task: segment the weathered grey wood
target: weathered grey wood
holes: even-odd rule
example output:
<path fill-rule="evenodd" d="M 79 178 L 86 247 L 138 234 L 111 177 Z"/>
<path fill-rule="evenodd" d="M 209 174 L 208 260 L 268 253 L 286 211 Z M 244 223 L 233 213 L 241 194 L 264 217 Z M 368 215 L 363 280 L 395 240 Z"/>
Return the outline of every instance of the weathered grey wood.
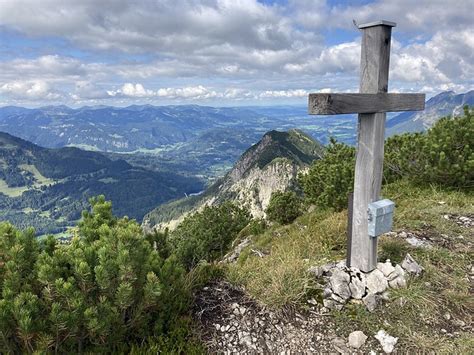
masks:
<path fill-rule="evenodd" d="M 394 22 L 383 20 L 378 20 L 380 21 L 376 21 L 358 25 L 358 28 L 361 29 L 381 25 L 383 25 L 391 27 L 396 27 L 396 23 Z"/>
<path fill-rule="evenodd" d="M 322 115 L 361 113 L 393 112 L 402 111 L 410 111 L 423 110 L 425 106 L 425 94 L 404 94 L 396 93 L 390 94 L 386 93 L 370 94 L 357 93 L 353 94 L 345 93 L 341 94 L 337 93 L 315 93 L 309 95 L 309 114 Z"/>
<path fill-rule="evenodd" d="M 352 239 L 350 265 L 366 272 L 373 270 L 377 263 L 377 238 L 369 238 L 368 233 L 368 204 L 379 199 L 382 177 L 384 146 L 385 113 L 371 113 L 369 114 L 359 114 L 358 125 L 358 140 L 356 158 L 352 230 Z M 360 93 L 386 93 L 388 89 L 388 80 L 391 34 L 391 28 L 394 26 L 382 24 L 363 28 L 360 75 Z"/>
<path fill-rule="evenodd" d="M 353 193 L 349 193 L 348 200 L 348 208 L 347 212 L 348 216 L 347 231 L 347 246 L 346 265 L 348 266 L 350 265 L 351 257 L 352 236 L 352 231 L 353 203 Z"/>

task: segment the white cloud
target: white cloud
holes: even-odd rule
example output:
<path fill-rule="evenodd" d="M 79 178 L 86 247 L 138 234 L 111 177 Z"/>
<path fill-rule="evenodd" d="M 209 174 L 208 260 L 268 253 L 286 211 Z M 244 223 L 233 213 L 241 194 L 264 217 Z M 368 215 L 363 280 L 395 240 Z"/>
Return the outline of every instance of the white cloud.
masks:
<path fill-rule="evenodd" d="M 421 44 L 416 43 L 405 47 L 401 47 L 396 50 L 392 56 L 391 79 L 407 82 L 417 82 L 442 88 L 447 84 L 457 82 L 474 83 L 474 29 L 466 29 L 462 31 L 448 31 L 436 33 L 433 38 L 426 42 Z"/>
<path fill-rule="evenodd" d="M 199 100 L 212 98 L 220 96 L 217 92 L 209 89 L 201 85 L 192 87 L 174 88 L 160 88 L 156 90 L 145 89 L 143 85 L 139 83 L 134 84 L 132 83 L 125 83 L 120 89 L 107 91 L 107 94 L 111 97 L 147 98 L 152 98 L 183 99 L 190 99 Z"/>
<path fill-rule="evenodd" d="M 306 98 L 310 91 L 302 89 L 286 90 L 275 90 L 253 91 L 235 88 L 227 88 L 220 90 L 216 90 L 201 85 L 177 88 L 160 88 L 155 90 L 147 89 L 140 83 L 125 83 L 119 89 L 106 91 L 107 98 L 125 98 L 158 100 L 162 99 L 173 100 L 202 100 L 217 99 L 248 100 L 275 99 L 278 98 Z M 81 97 L 77 95 L 74 97 L 78 100 L 90 98 L 89 96 Z M 332 89 L 325 88 L 320 92 L 328 92 Z M 101 94 L 94 98 L 105 98 Z"/>
<path fill-rule="evenodd" d="M 308 91 L 301 89 L 297 89 L 295 90 L 277 90 L 279 91 L 272 90 L 268 90 L 263 92 L 258 95 L 259 98 L 298 98 L 307 97 L 309 93 Z"/>
<path fill-rule="evenodd" d="M 271 100 L 275 98 L 301 100 L 315 86 L 334 91 L 357 90 L 360 55 L 359 33 L 352 24 L 352 19 L 362 22 L 382 18 L 396 21 L 399 25 L 393 30 L 390 88 L 394 90 L 420 90 L 424 87 L 436 91 L 451 88 L 466 90 L 474 87 L 474 27 L 472 16 L 474 3 L 470 0 L 457 0 L 455 5 L 446 5 L 446 0 L 380 0 L 362 4 L 358 2 L 340 2 L 335 6 L 324 0 L 291 0 L 269 4 L 253 0 L 163 0 L 155 1 L 103 0 L 64 1 L 60 0 L 1 0 L 0 27 L 26 35 L 35 44 L 49 43 L 48 38 L 59 39 L 69 56 L 59 55 L 46 47 L 38 50 L 36 59 L 31 53 L 23 58 L 0 61 L 0 93 L 11 100 L 50 101 L 92 102 L 127 100 L 161 101 L 170 100 L 185 102 L 189 100 Z M 335 29 L 347 30 L 336 42 L 332 35 L 341 35 Z M 74 58 L 77 49 L 81 53 Z"/>
<path fill-rule="evenodd" d="M 328 14 L 328 22 L 330 26 L 350 27 L 353 19 L 360 23 L 368 22 L 380 19 L 385 19 L 397 22 L 397 31 L 401 31 L 406 32 L 413 31 L 430 34 L 434 31 L 440 31 L 472 27 L 472 13 L 474 13 L 474 2 L 471 0 L 456 0 L 452 1 L 438 0 L 399 0 L 395 1 L 391 0 L 379 0 L 361 6 L 357 5 L 348 6 L 340 5 L 331 8 Z"/>
<path fill-rule="evenodd" d="M 105 50 L 116 49 L 133 52 L 158 49 L 163 52 L 182 53 L 190 53 L 205 47 L 220 45 L 228 43 L 244 48 L 275 50 L 291 47 L 298 33 L 285 18 L 279 15 L 273 7 L 263 5 L 255 0 L 197 0 L 192 2 L 184 0 L 138 1 L 119 0 L 109 1 L 81 1 L 67 2 L 60 0 L 37 1 L 31 0 L 3 0 L 0 15 L 0 23 L 30 35 L 55 36 L 59 34 L 83 46 Z"/>
<path fill-rule="evenodd" d="M 0 86 L 0 94 L 5 95 L 14 100 L 56 100 L 62 97 L 61 95 L 50 87 L 49 83 L 42 81 L 16 81 L 12 82 L 6 83 Z"/>

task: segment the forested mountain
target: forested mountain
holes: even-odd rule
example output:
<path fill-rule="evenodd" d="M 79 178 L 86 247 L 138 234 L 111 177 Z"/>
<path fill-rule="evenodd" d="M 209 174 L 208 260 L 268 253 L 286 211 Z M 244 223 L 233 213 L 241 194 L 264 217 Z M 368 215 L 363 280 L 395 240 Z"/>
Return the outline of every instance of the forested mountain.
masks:
<path fill-rule="evenodd" d="M 411 111 L 402 113 L 388 120 L 386 125 L 387 131 L 387 136 L 409 132 L 421 132 L 431 127 L 442 117 L 450 115 L 454 116 L 461 114 L 465 105 L 474 105 L 474 90 L 461 94 L 457 94 L 452 91 L 443 92 L 433 97 L 426 102 L 426 106 L 424 111 L 416 112 Z"/>
<path fill-rule="evenodd" d="M 239 205 L 247 207 L 253 216 L 259 218 L 265 215 L 265 210 L 269 203 L 272 192 L 277 191 L 285 191 L 294 187 L 298 173 L 312 162 L 322 156 L 324 148 L 321 144 L 305 133 L 299 130 L 291 130 L 287 132 L 271 131 L 265 134 L 259 142 L 248 149 L 225 176 L 217 181 L 202 194 L 185 198 L 160 206 L 145 216 L 143 225 L 149 229 L 156 227 L 160 229 L 164 227 L 174 227 L 188 212 L 198 210 L 207 205 L 217 205 L 227 201 L 234 201 Z"/>
<path fill-rule="evenodd" d="M 124 215 L 141 220 L 144 214 L 161 203 L 202 189 L 203 185 L 200 179 L 182 176 L 171 172 L 162 173 L 133 166 L 123 160 L 112 160 L 97 152 L 86 151 L 72 147 L 53 149 L 44 148 L 8 134 L 0 132 L 0 220 L 8 220 L 20 228 L 34 227 L 39 234 L 55 232 L 60 232 L 80 218 L 80 213 L 87 205 L 89 197 L 103 194 L 114 203 L 114 212 L 118 215 Z"/>

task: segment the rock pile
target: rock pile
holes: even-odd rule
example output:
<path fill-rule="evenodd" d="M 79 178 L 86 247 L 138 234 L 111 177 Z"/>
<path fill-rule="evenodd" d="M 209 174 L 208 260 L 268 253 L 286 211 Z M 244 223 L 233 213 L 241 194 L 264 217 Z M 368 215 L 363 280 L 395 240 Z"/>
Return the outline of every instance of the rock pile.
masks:
<path fill-rule="evenodd" d="M 381 300 L 387 298 L 387 288 L 395 288 L 406 287 L 408 273 L 417 276 L 421 274 L 423 269 L 408 253 L 401 265 L 393 265 L 389 259 L 384 263 L 378 263 L 376 269 L 370 272 L 366 273 L 354 267 L 348 268 L 343 261 L 310 268 L 308 271 L 318 278 L 323 278 L 325 282 L 323 293 L 323 303 L 326 308 L 340 310 L 349 302 L 364 304 L 369 311 L 374 311 Z"/>

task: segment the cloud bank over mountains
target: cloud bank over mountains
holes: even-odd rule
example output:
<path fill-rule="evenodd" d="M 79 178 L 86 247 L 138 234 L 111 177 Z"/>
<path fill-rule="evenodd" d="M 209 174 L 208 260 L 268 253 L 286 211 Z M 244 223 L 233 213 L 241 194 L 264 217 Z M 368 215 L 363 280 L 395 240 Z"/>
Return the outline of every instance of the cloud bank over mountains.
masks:
<path fill-rule="evenodd" d="M 48 0 L 42 1 L 2 0 L 0 7 L 0 36 L 2 44 L 0 64 L 0 105 L 12 104 L 35 105 L 62 103 L 73 105 L 101 103 L 122 105 L 139 102 L 160 104 L 185 102 L 231 104 L 238 101 L 249 105 L 262 102 L 283 103 L 303 103 L 309 91 L 357 91 L 360 50 L 360 33 L 352 23 L 353 19 L 361 23 L 381 18 L 396 21 L 398 25 L 393 31 L 390 87 L 392 91 L 424 91 L 429 94 L 444 90 L 465 91 L 474 87 L 474 1 L 458 0 L 448 3 L 439 0 L 357 1 L 350 2 L 314 0 L 265 1 L 247 0 L 161 0 L 157 1 L 95 0 L 74 1 Z"/>

